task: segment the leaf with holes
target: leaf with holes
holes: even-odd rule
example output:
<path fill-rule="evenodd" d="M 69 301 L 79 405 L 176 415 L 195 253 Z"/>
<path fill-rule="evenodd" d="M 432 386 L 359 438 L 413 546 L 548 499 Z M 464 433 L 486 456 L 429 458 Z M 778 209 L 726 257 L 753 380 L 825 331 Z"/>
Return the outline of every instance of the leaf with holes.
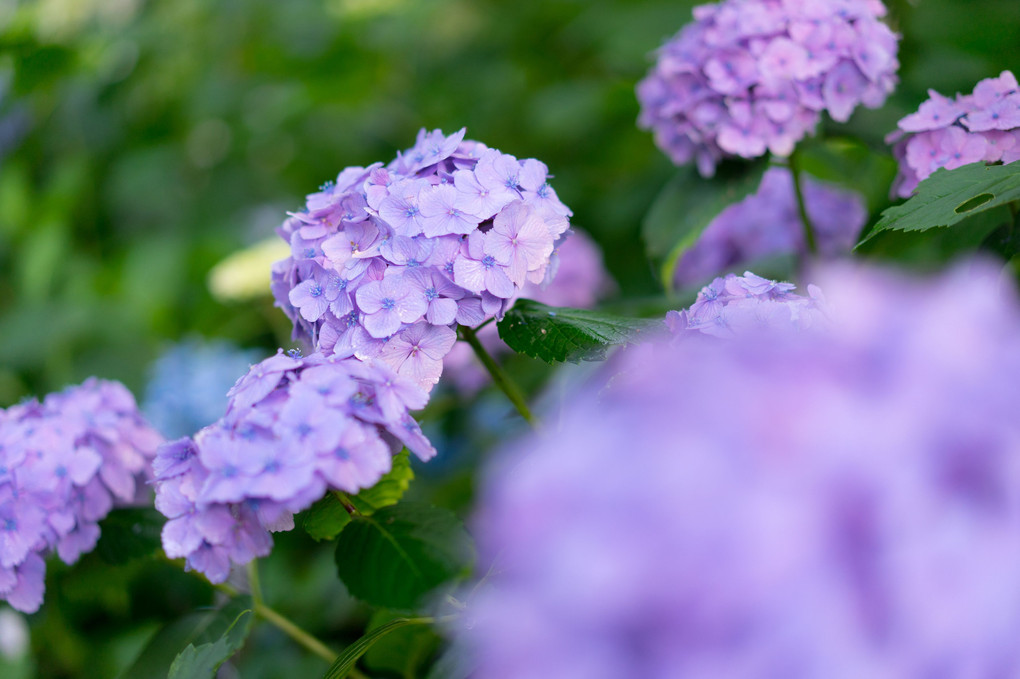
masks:
<path fill-rule="evenodd" d="M 977 214 L 1020 200 L 1020 163 L 987 166 L 983 163 L 975 163 L 949 171 L 941 168 L 920 183 L 913 196 L 903 204 L 889 208 L 883 212 L 880 220 L 858 247 L 882 232 L 891 230 L 904 231 L 922 231 L 938 227 L 952 227 Z"/>
<path fill-rule="evenodd" d="M 426 593 L 443 583 L 468 573 L 474 558 L 474 547 L 460 520 L 448 510 L 417 503 L 399 503 L 379 510 L 369 516 L 357 514 L 340 534 L 335 555 L 339 576 L 352 595 L 373 605 L 397 609 L 413 609 Z"/>
<path fill-rule="evenodd" d="M 657 197 L 643 220 L 642 234 L 649 257 L 660 265 L 660 276 L 665 287 L 671 288 L 674 270 L 680 258 L 692 246 L 715 217 L 731 204 L 738 202 L 757 190 L 768 163 L 765 159 L 754 162 L 736 161 L 721 163 L 711 181 L 701 177 L 693 166 L 681 168 Z"/>
<path fill-rule="evenodd" d="M 527 299 L 519 299 L 498 324 L 499 336 L 513 350 L 550 363 L 557 362 L 605 359 L 607 347 L 640 341 L 665 328 L 661 320 L 640 319 L 616 316 L 600 312 L 560 307 L 552 307 Z"/>

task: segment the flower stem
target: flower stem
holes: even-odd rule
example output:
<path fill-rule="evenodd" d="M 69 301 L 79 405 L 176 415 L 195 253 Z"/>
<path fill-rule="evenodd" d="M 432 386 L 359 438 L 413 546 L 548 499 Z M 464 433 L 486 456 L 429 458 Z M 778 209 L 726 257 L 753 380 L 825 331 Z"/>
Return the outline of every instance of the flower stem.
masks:
<path fill-rule="evenodd" d="M 252 602 L 255 615 L 264 619 L 278 628 L 308 650 L 332 664 L 336 658 L 338 654 L 330 649 L 326 644 L 301 628 L 262 601 L 260 592 L 257 599 L 255 595 L 255 585 L 252 584 Z M 221 583 L 213 586 L 230 597 L 236 597 L 241 593 L 229 584 Z M 249 564 L 249 580 L 251 583 L 251 574 L 253 570 Z M 357 676 L 352 673 L 352 677 Z"/>
<path fill-rule="evenodd" d="M 327 647 L 324 643 L 289 620 L 267 605 L 255 602 L 255 613 L 278 628 L 298 643 L 330 664 L 335 660 L 338 654 Z"/>
<path fill-rule="evenodd" d="M 478 358 L 491 376 L 495 384 L 503 391 L 525 420 L 533 427 L 537 427 L 537 422 L 532 415 L 524 397 L 518 386 L 492 357 L 477 338 L 476 330 L 463 326 L 459 326 L 460 335 L 463 340 L 469 344 Z"/>
<path fill-rule="evenodd" d="M 254 604 L 256 608 L 264 604 L 261 589 L 258 571 L 258 559 L 252 559 L 247 566 L 247 571 L 250 593 Z"/>
<path fill-rule="evenodd" d="M 788 164 L 791 172 L 799 216 L 803 226 L 806 245 L 811 256 L 818 256 L 818 249 L 813 226 L 807 211 L 801 179 L 801 173 L 798 160 L 795 152 L 788 158 Z"/>

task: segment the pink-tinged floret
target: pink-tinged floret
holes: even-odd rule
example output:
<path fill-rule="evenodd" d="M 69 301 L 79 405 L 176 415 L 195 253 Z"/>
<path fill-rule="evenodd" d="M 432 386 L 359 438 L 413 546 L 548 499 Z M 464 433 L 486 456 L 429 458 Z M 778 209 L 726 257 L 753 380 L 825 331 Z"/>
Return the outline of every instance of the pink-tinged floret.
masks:
<path fill-rule="evenodd" d="M 1011 71 L 1004 71 L 999 77 L 985 79 L 977 83 L 972 93 L 949 98 L 929 89 L 929 99 L 922 103 L 916 113 L 909 114 L 899 121 L 897 130 L 886 139 L 894 145 L 894 154 L 899 162 L 899 173 L 893 186 L 893 194 L 902 197 L 911 196 L 918 184 L 940 168 L 950 170 L 975 162 L 1007 164 L 1020 159 L 1020 87 Z"/>
<path fill-rule="evenodd" d="M 638 125 L 653 132 L 656 143 L 678 166 L 694 160 L 704 177 L 714 174 L 716 164 L 725 157 L 754 158 L 769 152 L 782 156 L 790 155 L 799 140 L 813 132 L 825 110 L 834 120 L 845 123 L 857 106 L 880 107 L 896 84 L 898 36 L 880 21 L 887 10 L 878 0 L 842 0 L 838 2 L 794 2 L 790 0 L 726 0 L 715 5 L 704 5 L 693 9 L 694 20 L 658 50 L 656 64 L 635 90 L 641 107 Z"/>

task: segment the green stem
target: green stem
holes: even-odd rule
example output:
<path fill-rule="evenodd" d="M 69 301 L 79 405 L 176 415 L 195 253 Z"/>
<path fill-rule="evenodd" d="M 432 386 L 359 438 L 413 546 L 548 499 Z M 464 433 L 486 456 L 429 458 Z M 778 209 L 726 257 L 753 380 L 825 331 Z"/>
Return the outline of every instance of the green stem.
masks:
<path fill-rule="evenodd" d="M 491 376 L 495 384 L 503 391 L 525 420 L 535 428 L 538 424 L 532 415 L 522 393 L 516 384 L 496 361 L 492 357 L 477 338 L 476 330 L 463 326 L 459 326 L 461 338 L 470 345 L 476 355 Z"/>
<path fill-rule="evenodd" d="M 261 589 L 258 568 L 258 559 L 252 559 L 247 566 L 247 572 L 250 592 L 254 604 L 256 608 L 264 604 Z"/>
<path fill-rule="evenodd" d="M 324 659 L 327 663 L 331 663 L 337 658 L 337 653 L 333 651 L 317 638 L 305 631 L 270 607 L 260 603 L 255 603 L 255 613 L 275 626 L 289 636 L 295 641 L 313 653 Z"/>
<path fill-rule="evenodd" d="M 818 256 L 818 249 L 814 229 L 806 208 L 801 178 L 801 173 L 798 160 L 795 152 L 788 158 L 788 164 L 792 175 L 793 183 L 799 216 L 803 226 L 806 245 L 811 256 Z"/>
<path fill-rule="evenodd" d="M 328 663 L 333 663 L 338 654 L 333 651 L 321 641 L 264 603 L 261 599 L 261 595 L 256 599 L 253 585 L 252 599 L 255 614 L 272 624 L 310 651 L 322 658 Z M 230 597 L 235 597 L 240 594 L 237 589 L 226 583 L 215 584 L 214 587 Z"/>

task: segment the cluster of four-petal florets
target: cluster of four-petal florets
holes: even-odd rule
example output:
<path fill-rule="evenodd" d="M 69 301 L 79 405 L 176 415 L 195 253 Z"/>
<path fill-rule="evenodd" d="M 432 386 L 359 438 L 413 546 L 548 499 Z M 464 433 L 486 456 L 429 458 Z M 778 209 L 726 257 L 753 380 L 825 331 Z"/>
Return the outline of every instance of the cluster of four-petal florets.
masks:
<path fill-rule="evenodd" d="M 154 464 L 158 509 L 169 519 L 162 533 L 167 555 L 186 558 L 186 567 L 203 572 L 215 583 L 225 580 L 232 567 L 270 553 L 271 532 L 293 528 L 293 517 L 330 491 L 353 493 L 375 484 L 391 467 L 393 454 L 405 446 L 423 461 L 436 454 L 408 410 L 423 408 L 456 339 L 455 324 L 473 326 L 502 315 L 526 282 L 539 283 L 552 275 L 551 259 L 557 242 L 567 235 L 569 212 L 546 182 L 547 168 L 537 160 L 521 160 L 463 138 L 464 130 L 450 136 L 421 130 L 416 145 L 385 167 L 349 168 L 308 198 L 305 210 L 291 215 L 278 232 L 291 244 L 291 256 L 273 267 L 272 286 L 277 302 L 295 323 L 295 337 L 315 348 L 310 356 L 281 352 L 255 366 L 231 389 L 226 416 L 197 434 L 162 447 Z"/>
<path fill-rule="evenodd" d="M 442 359 L 455 343 L 455 325 L 475 326 L 489 318 L 501 316 L 526 283 L 546 281 L 555 247 L 567 235 L 569 211 L 547 182 L 548 168 L 536 159 L 521 160 L 464 138 L 464 129 L 452 135 L 421 130 L 416 145 L 385 166 L 380 163 L 364 168 L 346 168 L 335 180 L 308 197 L 305 209 L 292 215 L 278 231 L 291 246 L 291 256 L 273 267 L 273 289 L 277 302 L 295 324 L 294 335 L 326 354 L 381 360 L 429 391 L 442 372 Z"/>

